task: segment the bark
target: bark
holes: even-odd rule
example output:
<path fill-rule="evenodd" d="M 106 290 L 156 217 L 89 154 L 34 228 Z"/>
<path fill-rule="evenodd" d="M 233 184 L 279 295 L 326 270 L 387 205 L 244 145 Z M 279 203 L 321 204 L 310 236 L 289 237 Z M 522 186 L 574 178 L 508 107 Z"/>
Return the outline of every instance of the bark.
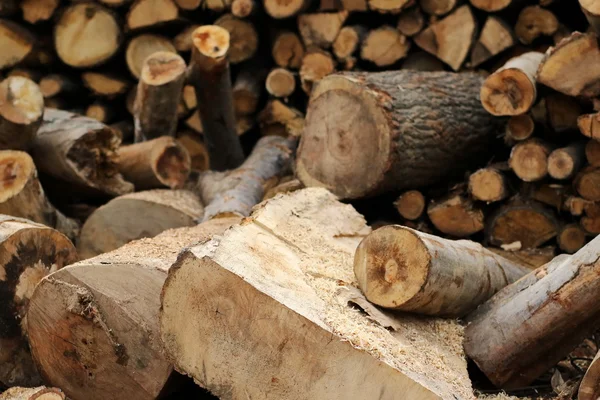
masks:
<path fill-rule="evenodd" d="M 125 57 L 128 68 L 131 73 L 136 79 L 140 79 L 145 60 L 155 52 L 164 51 L 176 53 L 176 50 L 171 41 L 171 40 L 163 36 L 151 34 L 143 34 L 133 38 L 128 44 Z"/>
<path fill-rule="evenodd" d="M 272 45 L 272 51 L 271 51 L 273 59 L 278 66 L 284 68 L 299 69 L 302 63 L 305 51 L 304 47 L 299 37 L 296 33 L 287 31 L 281 31 L 276 35 Z"/>
<path fill-rule="evenodd" d="M 385 25 L 369 32 L 362 43 L 360 57 L 364 60 L 369 61 L 380 67 L 384 67 L 392 65 L 406 56 L 410 48 L 410 42 L 408 38 L 403 35 L 395 28 Z"/>
<path fill-rule="evenodd" d="M 361 46 L 364 39 L 367 33 L 367 29 L 365 27 L 358 25 L 346 26 L 341 29 L 332 46 L 333 53 L 339 61 L 351 66 L 355 64 L 356 60 L 355 55 L 358 50 Z"/>
<path fill-rule="evenodd" d="M 402 217 L 408 220 L 416 220 L 420 218 L 425 210 L 426 206 L 426 200 L 424 196 L 420 191 L 416 190 L 409 190 L 400 195 L 394 203 L 395 208 Z"/>
<path fill-rule="evenodd" d="M 600 203 L 589 203 L 584 207 L 585 215 L 580 219 L 580 224 L 585 231 L 589 234 L 594 235 L 600 234 Z"/>
<path fill-rule="evenodd" d="M 585 145 L 585 153 L 586 159 L 589 164 L 593 166 L 600 166 L 600 142 L 593 140 L 589 140 Z"/>
<path fill-rule="evenodd" d="M 276 0 L 264 0 L 263 4 L 266 12 L 268 14 L 275 19 L 282 19 L 295 16 L 299 14 L 305 10 L 309 7 L 313 0 L 290 0 L 286 1 Z"/>
<path fill-rule="evenodd" d="M 265 86 L 268 93 L 277 98 L 284 98 L 290 96 L 295 91 L 296 85 L 296 80 L 294 75 L 288 70 L 281 68 L 276 68 L 271 70 L 266 79 Z"/>
<path fill-rule="evenodd" d="M 28 325 L 26 317 L 26 312 L 34 289 L 39 281 L 46 275 L 76 261 L 77 253 L 72 243 L 63 235 L 51 228 L 23 219 L 0 214 L 0 268 L 3 272 L 3 278 L 0 282 L 0 295 L 1 299 L 0 314 L 0 382 L 7 386 L 23 385 L 30 386 L 41 384 L 41 379 L 33 363 L 26 338 Z"/>
<path fill-rule="evenodd" d="M 0 56 L 0 71 L 11 67 L 20 63 L 28 57 L 32 56 L 36 42 L 36 38 L 30 31 L 14 22 L 0 18 L 0 46 L 3 50 Z"/>
<path fill-rule="evenodd" d="M 600 397 L 600 362 L 597 360 L 600 360 L 600 350 L 594 358 L 588 368 L 579 386 L 578 393 L 578 400 L 594 400 Z"/>
<path fill-rule="evenodd" d="M 118 170 L 128 182 L 133 183 L 137 191 L 141 190 L 165 187 L 173 189 L 182 188 L 188 177 L 191 169 L 191 159 L 187 150 L 172 137 L 164 136 L 149 141 L 120 147 L 117 152 L 118 156 Z"/>
<path fill-rule="evenodd" d="M 178 122 L 177 107 L 182 94 L 185 77 L 186 67 L 185 61 L 177 54 L 169 52 L 157 52 L 145 59 L 138 85 L 134 106 L 135 143 L 137 143 L 163 136 L 174 136 L 176 131 Z"/>
<path fill-rule="evenodd" d="M 0 149 L 25 150 L 29 150 L 40 126 L 42 122 L 42 116 L 44 112 L 44 101 L 43 96 L 37 84 L 29 79 L 21 77 L 9 77 L 0 83 Z"/>
<path fill-rule="evenodd" d="M 508 251 L 492 247 L 488 247 L 487 249 L 505 258 L 530 269 L 531 270 L 535 269 L 551 261 L 556 255 L 556 250 L 554 246 L 547 246 L 547 247 L 532 249 L 527 249 Z"/>
<path fill-rule="evenodd" d="M 471 50 L 470 59 L 470 67 L 476 67 L 485 62 L 509 48 L 513 47 L 516 43 L 512 30 L 502 19 L 489 15 L 482 29 L 478 39 Z"/>
<path fill-rule="evenodd" d="M 597 34 L 600 34 L 600 9 L 597 3 L 593 0 L 580 0 L 579 4 L 590 25 Z"/>
<path fill-rule="evenodd" d="M 130 8 L 126 18 L 126 25 L 127 29 L 132 30 L 143 28 L 159 26 L 168 22 L 177 20 L 179 16 L 179 9 L 173 0 L 136 0 L 135 2 Z"/>
<path fill-rule="evenodd" d="M 415 43 L 424 50 L 435 56 L 448 65 L 455 71 L 459 70 L 466 58 L 474 42 L 477 28 L 477 23 L 468 5 L 463 5 L 444 18 L 430 25 L 418 35 L 414 39 Z"/>
<path fill-rule="evenodd" d="M 600 141 L 600 113 L 595 113 L 591 114 L 585 114 L 578 117 L 577 122 L 578 127 L 581 133 L 585 136 L 595 140 Z"/>
<path fill-rule="evenodd" d="M 315 84 L 328 75 L 334 72 L 335 68 L 335 63 L 330 53 L 326 51 L 316 48 L 312 48 L 307 51 L 302 59 L 302 63 L 299 74 L 303 90 L 308 94 L 310 94 Z"/>
<path fill-rule="evenodd" d="M 211 169 L 221 171 L 237 167 L 244 161 L 244 156 L 236 130 L 229 67 L 227 56 L 230 47 L 229 34 L 225 29 L 214 25 L 201 26 L 193 33 L 194 39 L 194 47 L 190 64 L 191 72 L 191 82 L 195 86 L 199 112 L 202 123 L 205 142 L 209 153 Z"/>
<path fill-rule="evenodd" d="M 263 110 L 258 115 L 258 121 L 262 136 L 276 135 L 284 137 L 291 136 L 296 137 L 300 137 L 304 129 L 305 123 L 303 114 L 299 111 L 284 104 L 278 100 L 270 100 Z"/>
<path fill-rule="evenodd" d="M 297 156 L 297 176 L 307 186 L 324 186 L 342 198 L 360 198 L 388 191 L 423 187 L 463 173 L 466 168 L 486 159 L 499 123 L 481 108 L 477 93 L 483 78 L 474 73 L 424 72 L 401 70 L 392 72 L 370 73 L 347 73 L 329 76 L 322 81 L 312 95 L 308 108 L 306 124 Z"/>
<path fill-rule="evenodd" d="M 258 32 L 252 23 L 247 20 L 237 18 L 230 14 L 226 14 L 215 21 L 214 25 L 219 26 L 227 30 L 230 36 L 230 40 L 227 55 L 228 60 L 232 64 L 237 64 L 250 59 L 256 54 L 258 47 Z"/>
<path fill-rule="evenodd" d="M 400 15 L 398 19 L 397 28 L 404 36 L 410 37 L 414 36 L 423 30 L 425 23 L 425 17 L 421 10 L 418 6 L 414 6 L 403 11 Z"/>
<path fill-rule="evenodd" d="M 586 243 L 586 233 L 579 224 L 574 223 L 563 226 L 557 236 L 557 242 L 561 250 L 567 253 L 571 254 L 576 252 L 580 250 Z"/>
<path fill-rule="evenodd" d="M 409 317 L 387 314 L 370 305 L 357 289 L 352 269 L 352 259 L 356 246 L 369 231 L 362 216 L 351 207 L 337 202 L 332 194 L 323 189 L 309 188 L 273 198 L 255 209 L 253 215 L 218 238 L 186 251 L 171 270 L 162 293 L 161 334 L 166 350 L 178 371 L 183 371 L 216 396 L 235 398 L 264 398 L 273 395 L 282 400 L 295 400 L 335 398 L 372 398 L 374 393 L 383 393 L 382 398 L 391 398 L 400 393 L 410 399 L 444 398 L 450 393 L 460 400 L 472 397 L 465 361 L 460 359 L 461 348 L 456 322 L 432 319 L 427 322 Z M 374 320 L 348 305 L 349 301 L 360 305 Z M 203 299 L 200 303 L 185 299 Z"/>
<path fill-rule="evenodd" d="M 551 11 L 536 5 L 537 6 L 528 6 L 522 9 L 518 17 L 515 27 L 515 33 L 520 42 L 526 45 L 530 45 L 535 40 L 541 36 L 552 36 L 559 29 L 559 23 L 557 18 Z"/>
<path fill-rule="evenodd" d="M 45 109 L 44 120 L 33 143 L 32 156 L 39 171 L 57 180 L 74 186 L 73 190 L 77 190 L 81 194 L 117 196 L 133 191 L 133 185 L 123 180 L 117 169 L 116 160 L 116 150 L 120 143 L 118 135 L 107 126 L 92 119 L 76 115 L 68 112 L 51 109 Z"/>
<path fill-rule="evenodd" d="M 23 15 L 23 19 L 29 23 L 34 24 L 42 21 L 46 21 L 50 19 L 53 15 L 59 4 L 60 0 L 23 0 L 20 5 Z"/>
<path fill-rule="evenodd" d="M 402 69 L 406 69 L 426 72 L 427 71 L 431 72 L 438 71 L 445 71 L 444 64 L 437 58 L 426 52 L 422 51 L 415 51 L 417 52 L 410 53 L 404 60 L 402 64 Z"/>
<path fill-rule="evenodd" d="M 600 93 L 600 70 L 588 66 L 600 64 L 600 50 L 597 36 L 593 33 L 583 33 L 575 32 L 547 52 L 538 70 L 536 81 L 569 96 L 597 97 Z M 570 79 L 564 79 L 566 75 Z"/>
<path fill-rule="evenodd" d="M 65 400 L 65 395 L 59 388 L 48 388 L 44 386 L 34 388 L 14 387 L 8 389 L 0 395 L 0 400 Z"/>
<path fill-rule="evenodd" d="M 54 41 L 56 52 L 61 61 L 72 67 L 79 68 L 93 67 L 104 63 L 116 54 L 120 47 L 122 35 L 117 19 L 111 11 L 101 5 L 93 3 L 75 3 L 66 8 L 62 13 L 55 26 L 54 33 Z"/>
<path fill-rule="evenodd" d="M 425 12 L 430 15 L 441 16 L 446 14 L 456 7 L 457 3 L 457 0 L 421 0 L 419 4 L 423 10 Z"/>
<path fill-rule="evenodd" d="M 532 182 L 542 180 L 548 173 L 548 158 L 551 152 L 550 144 L 540 139 L 534 138 L 518 143 L 512 148 L 509 160 L 509 166 L 520 179 L 526 182 Z"/>
<path fill-rule="evenodd" d="M 203 221 L 229 216 L 249 216 L 253 206 L 261 201 L 264 195 L 264 184 L 274 177 L 278 178 L 286 174 L 291 166 L 291 157 L 296 144 L 295 140 L 276 137 L 265 137 L 260 140 L 246 161 L 238 168 L 230 171 L 222 172 L 209 171 L 202 173 L 194 183 L 193 190 L 198 193 L 205 206 Z"/>
<path fill-rule="evenodd" d="M 535 74 L 544 56 L 544 53 L 532 52 L 528 52 L 511 59 L 502 67 L 488 77 L 485 81 L 481 89 L 481 102 L 485 109 L 492 114 L 498 116 L 507 116 L 520 115 L 526 113 L 533 105 L 536 101 L 537 95 Z"/>
<path fill-rule="evenodd" d="M 121 95 L 127 92 L 131 85 L 129 81 L 123 78 L 118 77 L 103 73 L 93 72 L 86 72 L 81 75 L 83 83 L 88 89 L 92 91 L 95 96 L 111 98 Z"/>
<path fill-rule="evenodd" d="M 585 162 L 585 141 L 578 141 L 580 142 L 575 142 L 566 147 L 554 150 L 548 157 L 548 173 L 553 179 L 563 180 L 572 178 L 581 168 Z"/>
<path fill-rule="evenodd" d="M 468 190 L 471 196 L 476 200 L 483 201 L 489 203 L 504 200 L 510 193 L 507 180 L 504 174 L 499 169 L 492 167 L 487 167 L 478 170 L 469 176 L 468 185 Z"/>
<path fill-rule="evenodd" d="M 580 196 L 587 200 L 594 201 L 600 201 L 600 167 L 588 166 L 578 173 L 573 183 L 575 189 Z"/>
<path fill-rule="evenodd" d="M 321 13 L 303 14 L 299 16 L 297 20 L 299 32 L 306 47 L 317 46 L 326 49 L 330 48 L 335 40 L 349 15 L 349 11 L 341 11 L 336 13 Z"/>
<path fill-rule="evenodd" d="M 46 381 L 62 389 L 68 397 L 75 399 L 103 400 L 132 399 L 156 399 L 164 388 L 172 374 L 171 364 L 164 357 L 158 330 L 158 315 L 160 304 L 160 293 L 168 270 L 183 248 L 221 233 L 233 223 L 237 223 L 238 219 L 222 219 L 192 227 L 167 231 L 155 238 L 133 242 L 113 252 L 80 262 L 66 269 L 61 270 L 40 282 L 31 300 L 28 312 L 29 338 L 33 356 Z"/>
<path fill-rule="evenodd" d="M 427 214 L 432 224 L 440 231 L 447 235 L 458 238 L 467 237 L 484 229 L 484 215 L 482 209 L 462 193 L 462 189 L 449 194 L 443 198 L 430 202 L 427 209 Z"/>
<path fill-rule="evenodd" d="M 558 362 L 598 328 L 599 315 L 596 305 L 600 301 L 597 275 L 600 264 L 598 260 L 600 249 L 600 238 L 596 238 L 572 256 L 562 256 L 528 274 L 516 283 L 506 287 L 471 315 L 466 330 L 465 352 L 496 386 L 509 389 L 527 385 Z"/>
<path fill-rule="evenodd" d="M 506 259 L 484 248 L 480 244 L 466 240 L 452 241 L 397 225 L 391 225 L 376 230 L 364 239 L 358 247 L 354 260 L 354 271 L 360 288 L 370 302 L 387 308 L 421 314 L 451 317 L 461 317 L 473 310 L 505 286 L 516 281 L 528 273 L 529 269 Z"/>
<path fill-rule="evenodd" d="M 529 139 L 533 134 L 535 130 L 535 122 L 532 117 L 528 114 L 520 114 L 522 115 L 511 116 L 508 120 L 506 125 L 505 136 L 505 142 L 509 145 L 513 146 L 517 142 L 523 141 Z"/>

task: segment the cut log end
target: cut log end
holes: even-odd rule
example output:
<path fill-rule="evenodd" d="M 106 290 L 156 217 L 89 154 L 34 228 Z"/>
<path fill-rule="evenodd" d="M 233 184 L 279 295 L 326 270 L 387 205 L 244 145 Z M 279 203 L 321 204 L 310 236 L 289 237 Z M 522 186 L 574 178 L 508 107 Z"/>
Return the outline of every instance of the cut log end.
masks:
<path fill-rule="evenodd" d="M 520 69 L 505 69 L 489 76 L 485 81 L 481 89 L 481 98 L 484 108 L 493 115 L 500 116 L 518 115 L 524 113 L 530 109 L 535 99 L 536 93 L 535 85 L 531 81 Z"/>
<path fill-rule="evenodd" d="M 43 96 L 37 84 L 29 79 L 17 76 L 6 78 L 0 85 L 0 119 L 4 119 L 15 125 L 28 126 L 34 124 L 36 129 L 30 134 L 35 134 L 35 130 L 39 127 L 43 113 L 44 107 L 44 101 Z M 19 143 L 7 143 L 13 149 L 20 148 Z M 6 131 L 0 134 L 0 143 L 3 142 L 1 136 L 6 135 Z"/>
<path fill-rule="evenodd" d="M 154 53 L 145 60 L 140 79 L 144 81 L 147 85 L 159 86 L 177 79 L 186 72 L 186 65 L 182 57 L 175 53 L 164 51 L 160 51 L 155 53 Z"/>
<path fill-rule="evenodd" d="M 552 178 L 560 180 L 568 179 L 575 175 L 584 163 L 584 158 L 585 146 L 583 142 L 579 142 L 567 147 L 554 150 L 548 157 L 548 173 Z"/>
<path fill-rule="evenodd" d="M 526 182 L 530 182 L 537 181 L 545 177 L 548 173 L 548 157 L 550 153 L 549 147 L 543 142 L 536 140 L 531 140 L 516 144 L 513 148 L 509 160 L 509 164 L 511 168 L 519 178 Z"/>
<path fill-rule="evenodd" d="M 534 40 L 543 35 L 550 36 L 554 34 L 559 29 L 559 22 L 555 15 L 550 11 L 539 6 L 527 6 L 520 13 L 515 28 L 515 33 L 519 39 L 524 44 L 531 44 Z"/>
<path fill-rule="evenodd" d="M 290 17 L 295 15 L 302 11 L 305 7 L 305 6 L 311 2 L 308 0 L 264 0 L 264 7 L 266 12 L 272 17 L 276 19 L 281 19 Z"/>
<path fill-rule="evenodd" d="M 494 12 L 502 10 L 509 6 L 513 0 L 470 0 L 471 4 L 475 7 L 481 10 L 489 12 Z"/>
<path fill-rule="evenodd" d="M 513 116 L 508 120 L 506 128 L 506 139 L 510 141 L 521 141 L 525 140 L 529 138 L 533 135 L 535 128 L 535 122 L 531 116 L 527 114 L 523 114 L 521 115 Z"/>
<path fill-rule="evenodd" d="M 175 53 L 176 49 L 169 39 L 162 36 L 151 34 L 143 34 L 132 39 L 129 43 L 126 50 L 126 61 L 128 68 L 133 76 L 139 79 L 143 68 L 144 62 L 151 54 L 160 51 L 169 51 Z"/>
<path fill-rule="evenodd" d="M 388 26 L 383 27 L 370 31 L 362 44 L 361 53 L 361 58 L 368 61 L 372 62 L 379 67 L 389 66 L 406 56 L 410 48 L 410 41 L 395 28 Z"/>
<path fill-rule="evenodd" d="M 272 58 L 279 67 L 297 69 L 301 66 L 305 51 L 304 47 L 298 35 L 292 32 L 282 32 L 276 36 L 275 40 L 272 47 Z"/>
<path fill-rule="evenodd" d="M 268 92 L 275 97 L 281 98 L 290 96 L 294 92 L 296 85 L 296 81 L 294 75 L 289 71 L 285 69 L 281 68 L 276 68 L 270 72 L 266 79 L 265 85 Z"/>
<path fill-rule="evenodd" d="M 562 228 L 557 237 L 557 241 L 561 250 L 567 253 L 572 254 L 576 252 L 583 247 L 586 243 L 586 234 L 582 227 L 577 224 L 569 224 Z"/>
<path fill-rule="evenodd" d="M 399 214 L 404 218 L 410 220 L 417 220 L 423 213 L 425 209 L 426 205 L 425 198 L 421 192 L 416 190 L 411 190 L 404 193 L 398 197 L 394 204 Z"/>
<path fill-rule="evenodd" d="M 217 60 L 225 57 L 229 49 L 230 35 L 226 29 L 213 25 L 207 25 L 197 28 L 193 33 L 193 43 L 195 47 L 200 53 L 206 57 Z"/>
<path fill-rule="evenodd" d="M 257 6 L 253 0 L 233 0 L 231 7 L 231 11 L 234 16 L 241 18 L 245 18 L 251 15 L 255 11 Z"/>
<path fill-rule="evenodd" d="M 493 202 L 502 200 L 508 196 L 508 191 L 505 179 L 501 172 L 492 168 L 483 168 L 470 175 L 468 185 L 468 189 L 474 199 L 487 202 Z"/>

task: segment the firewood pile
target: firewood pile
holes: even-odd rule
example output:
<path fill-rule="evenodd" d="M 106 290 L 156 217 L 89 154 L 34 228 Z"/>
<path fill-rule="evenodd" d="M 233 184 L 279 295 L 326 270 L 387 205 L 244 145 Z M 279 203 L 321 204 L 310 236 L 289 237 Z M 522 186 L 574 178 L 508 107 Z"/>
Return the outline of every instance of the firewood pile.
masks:
<path fill-rule="evenodd" d="M 81 0 L 0 0 L 0 392 L 0 400 L 141 400 L 198 398 L 351 399 L 597 399 L 600 394 L 600 154 L 600 3 L 593 0 Z"/>

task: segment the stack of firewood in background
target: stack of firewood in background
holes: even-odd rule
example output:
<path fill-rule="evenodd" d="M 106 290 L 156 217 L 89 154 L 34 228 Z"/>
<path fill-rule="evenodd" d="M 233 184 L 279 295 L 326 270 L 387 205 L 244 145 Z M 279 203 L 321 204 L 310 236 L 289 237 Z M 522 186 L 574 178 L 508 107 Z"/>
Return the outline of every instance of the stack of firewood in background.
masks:
<path fill-rule="evenodd" d="M 463 357 L 469 356 L 486 376 L 470 376 L 478 390 L 494 386 L 529 396 L 541 391 L 574 397 L 587 366 L 592 365 L 579 391 L 580 399 L 597 389 L 598 348 L 590 343 L 597 328 L 596 269 L 600 228 L 600 21 L 600 6 L 592 0 L 284 0 L 22 0 L 0 1 L 0 221 L 0 384 L 37 387 L 5 398 L 61 399 L 65 393 L 39 385 L 56 386 L 73 399 L 150 399 L 187 396 L 177 389 L 184 373 L 219 397 L 272 397 L 282 399 L 386 396 L 470 398 L 471 383 Z M 372 305 L 430 316 L 431 320 L 388 314 Z M 372 228 L 396 224 L 373 232 L 356 210 L 313 186 L 324 187 L 363 214 Z M 456 318 L 469 321 L 463 352 L 462 329 Z"/>

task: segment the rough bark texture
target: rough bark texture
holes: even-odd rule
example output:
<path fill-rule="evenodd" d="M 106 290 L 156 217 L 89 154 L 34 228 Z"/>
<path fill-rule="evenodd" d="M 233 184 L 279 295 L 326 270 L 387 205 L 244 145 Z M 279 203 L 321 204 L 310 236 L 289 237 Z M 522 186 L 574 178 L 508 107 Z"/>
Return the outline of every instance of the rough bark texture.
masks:
<path fill-rule="evenodd" d="M 33 363 L 26 338 L 27 332 L 26 312 L 34 289 L 39 281 L 46 275 L 76 261 L 77 253 L 74 246 L 65 236 L 50 228 L 24 219 L 0 215 L 0 270 L 2 274 L 0 286 L 0 382 L 7 386 L 32 386 L 41 384 L 41 379 Z"/>
<path fill-rule="evenodd" d="M 600 236 L 573 255 L 560 257 L 530 273 L 517 282 L 505 288 L 469 316 L 469 324 L 466 329 L 465 351 L 496 386 L 506 388 L 513 388 L 525 386 L 554 365 L 599 327 L 599 313 L 597 305 L 600 300 L 600 282 L 597 278 L 600 267 Z"/>
<path fill-rule="evenodd" d="M 343 198 L 359 198 L 391 190 L 422 187 L 439 181 L 453 174 L 461 172 L 480 156 L 485 158 L 497 130 L 497 121 L 482 109 L 478 97 L 478 90 L 483 78 L 473 73 L 423 72 L 401 70 L 393 72 L 336 74 L 323 79 L 312 95 L 307 114 L 305 129 L 301 140 L 296 164 L 298 177 L 307 186 L 324 186 Z M 456 108 L 459 103 L 461 112 Z"/>
<path fill-rule="evenodd" d="M 553 179 L 563 180 L 572 178 L 581 168 L 585 162 L 585 144 L 584 140 L 579 142 L 575 142 L 566 147 L 554 150 L 548 157 L 548 173 Z"/>
<path fill-rule="evenodd" d="M 369 61 L 380 67 L 390 66 L 406 56 L 410 48 L 410 41 L 394 27 L 387 25 L 381 27 L 370 31 L 366 36 L 362 43 L 360 56 L 364 60 Z"/>
<path fill-rule="evenodd" d="M 29 150 L 37 132 L 42 122 L 42 117 L 44 110 L 44 98 L 37 84 L 29 79 L 23 77 L 13 76 L 6 79 L 0 83 L 0 150 L 4 149 L 19 150 Z"/>
<path fill-rule="evenodd" d="M 31 300 L 28 313 L 29 339 L 35 361 L 46 381 L 60 388 L 72 399 L 107 400 L 152 400 L 157 398 L 172 374 L 171 364 L 165 360 L 158 330 L 158 315 L 160 304 L 160 293 L 167 271 L 183 248 L 221 233 L 240 219 L 220 219 L 193 227 L 170 230 L 153 239 L 143 239 L 129 244 L 113 252 L 80 262 L 49 276 L 39 284 Z"/>
<path fill-rule="evenodd" d="M 375 392 L 383 399 L 393 399 L 400 393 L 410 399 L 471 399 L 472 395 L 463 359 L 456 322 L 436 319 L 425 320 L 387 314 L 370 305 L 357 289 L 352 268 L 352 258 L 359 241 L 370 231 L 361 215 L 350 206 L 337 202 L 332 194 L 320 188 L 309 188 L 273 198 L 255 209 L 254 214 L 219 238 L 185 251 L 171 270 L 162 293 L 161 334 L 166 349 L 177 370 L 184 371 L 216 396 L 235 398 L 247 397 L 258 398 L 274 396 L 282 400 L 300 400 L 332 398 L 372 398 Z M 349 301 L 362 307 L 372 318 L 348 305 Z"/>
<path fill-rule="evenodd" d="M 250 21 L 237 18 L 230 14 L 226 14 L 214 21 L 214 25 L 219 26 L 227 30 L 230 35 L 230 44 L 227 54 L 227 58 L 231 64 L 236 64 L 250 59 L 256 54 L 258 47 L 258 34 L 256 29 Z"/>
<path fill-rule="evenodd" d="M 468 182 L 468 191 L 474 199 L 487 202 L 493 202 L 500 201 L 508 197 L 510 192 L 508 186 L 507 179 L 501 171 L 492 167 L 487 167 L 478 170 L 470 175 Z"/>

